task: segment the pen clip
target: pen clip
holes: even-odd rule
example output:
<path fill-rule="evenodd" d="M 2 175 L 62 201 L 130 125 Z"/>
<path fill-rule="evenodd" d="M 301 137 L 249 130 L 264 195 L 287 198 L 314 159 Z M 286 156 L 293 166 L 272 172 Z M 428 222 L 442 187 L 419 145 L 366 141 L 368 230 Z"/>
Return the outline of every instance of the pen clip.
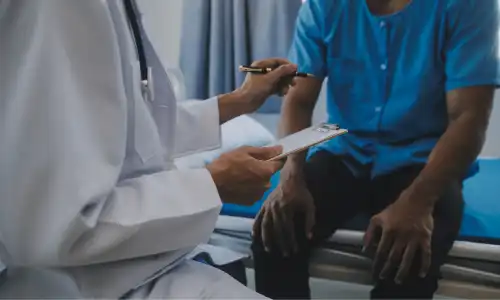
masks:
<path fill-rule="evenodd" d="M 244 66 L 243 65 L 239 66 L 239 72 L 253 73 L 262 74 L 266 74 L 273 71 L 273 68 L 263 68 Z M 313 78 L 316 77 L 312 74 L 308 73 L 296 72 L 294 76 L 299 77 L 306 77 Z"/>
<path fill-rule="evenodd" d="M 270 68 L 265 68 L 253 67 L 245 66 L 241 65 L 243 66 L 239 66 L 239 70 L 242 72 L 262 73 L 264 74 L 272 71 L 272 69 Z"/>

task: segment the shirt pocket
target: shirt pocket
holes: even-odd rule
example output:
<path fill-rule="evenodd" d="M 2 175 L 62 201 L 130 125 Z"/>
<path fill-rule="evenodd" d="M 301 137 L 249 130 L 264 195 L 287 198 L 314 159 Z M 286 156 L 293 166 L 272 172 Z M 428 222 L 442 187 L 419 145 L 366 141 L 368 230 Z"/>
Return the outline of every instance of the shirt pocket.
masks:
<path fill-rule="evenodd" d="M 133 139 L 133 147 L 136 153 L 144 164 L 145 163 L 154 157 L 161 155 L 162 150 L 157 127 L 150 110 L 150 105 L 145 98 L 143 94 L 143 89 L 141 81 L 139 62 L 131 62 L 131 84 L 132 88 L 131 91 L 132 95 L 131 107 L 129 109 L 130 120 L 133 124 L 131 127 Z"/>

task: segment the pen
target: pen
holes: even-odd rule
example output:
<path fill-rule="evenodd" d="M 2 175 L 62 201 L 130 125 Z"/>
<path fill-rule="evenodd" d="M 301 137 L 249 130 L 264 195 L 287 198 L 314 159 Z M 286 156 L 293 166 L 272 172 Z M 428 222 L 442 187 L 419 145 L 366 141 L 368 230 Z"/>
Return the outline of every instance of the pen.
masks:
<path fill-rule="evenodd" d="M 265 74 L 272 71 L 274 70 L 271 68 L 264 68 L 245 66 L 240 66 L 239 69 L 240 72 L 250 73 L 259 74 Z M 306 73 L 296 72 L 295 76 L 298 77 L 307 77 L 311 78 L 312 77 L 316 77 L 312 74 Z"/>

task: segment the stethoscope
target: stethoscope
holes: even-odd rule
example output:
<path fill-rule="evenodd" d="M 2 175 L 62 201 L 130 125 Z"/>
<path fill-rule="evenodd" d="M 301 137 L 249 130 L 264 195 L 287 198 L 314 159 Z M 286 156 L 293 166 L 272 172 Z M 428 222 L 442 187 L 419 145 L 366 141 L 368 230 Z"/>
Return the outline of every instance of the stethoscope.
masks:
<path fill-rule="evenodd" d="M 148 88 L 148 78 L 149 80 L 148 67 L 144 47 L 140 29 L 138 21 L 138 17 L 136 11 L 135 3 L 131 2 L 135 0 L 123 0 L 125 11 L 133 33 L 134 38 L 138 56 L 140 66 L 141 80 L 144 87 Z"/>
<path fill-rule="evenodd" d="M 132 31 L 140 66 L 141 80 L 141 85 L 144 96 L 151 102 L 153 102 L 155 97 L 154 92 L 154 80 L 152 70 L 148 65 L 145 50 L 141 33 L 141 29 L 137 13 L 138 12 L 135 0 L 123 0 L 125 11 Z M 182 73 L 172 69 L 175 81 L 169 78 L 169 83 L 175 96 L 184 99 L 185 91 L 184 93 L 183 84 Z"/>

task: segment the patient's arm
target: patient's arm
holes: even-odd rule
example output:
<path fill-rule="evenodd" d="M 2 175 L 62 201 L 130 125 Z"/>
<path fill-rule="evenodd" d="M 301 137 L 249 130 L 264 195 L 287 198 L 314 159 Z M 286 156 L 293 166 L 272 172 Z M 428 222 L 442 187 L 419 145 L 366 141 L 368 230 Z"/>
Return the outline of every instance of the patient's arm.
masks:
<path fill-rule="evenodd" d="M 484 142 L 487 127 L 493 103 L 494 88 L 499 85 L 498 70 L 499 63 L 498 56 L 498 2 L 494 0 L 482 1 L 452 1 L 447 9 L 447 20 L 448 31 L 445 56 L 446 93 L 449 121 L 448 127 L 433 150 L 426 166 L 410 188 L 410 192 L 415 191 L 417 195 L 416 199 L 428 199 L 431 203 L 441 195 L 442 191 L 452 181 L 460 181 L 464 178 L 469 167 L 479 154 Z"/>
<path fill-rule="evenodd" d="M 281 137 L 289 135 L 311 126 L 313 111 L 322 86 L 322 80 L 314 78 L 298 78 L 296 81 L 296 85 L 292 88 L 284 100 L 282 108 L 282 116 L 279 127 L 279 134 Z M 298 153 L 289 157 L 285 166 L 286 174 L 293 176 L 300 176 L 303 165 L 305 161 L 305 153 Z"/>
<path fill-rule="evenodd" d="M 324 38 L 323 34 L 325 26 L 324 12 L 330 10 L 331 1 L 307 1 L 302 5 L 297 18 L 295 32 L 289 56 L 290 60 L 299 66 L 299 71 L 314 74 L 316 78 L 298 78 L 295 87 L 291 89 L 283 104 L 282 111 L 282 118 L 280 124 L 280 135 L 285 136 L 294 133 L 310 126 L 314 108 L 322 86 L 323 79 L 328 76 L 327 53 L 328 46 L 324 42 Z M 294 155 L 288 158 L 284 171 L 282 174 L 282 179 L 286 179 L 288 175 L 296 176 L 300 174 L 305 160 L 305 153 Z"/>
<path fill-rule="evenodd" d="M 410 188 L 418 194 L 425 197 L 417 197 L 420 199 L 428 199 L 430 206 L 440 196 L 444 188 L 445 188 L 455 181 L 459 181 L 465 177 L 469 167 L 478 156 L 484 143 L 486 132 L 493 104 L 494 86 L 479 86 L 459 89 L 448 92 L 447 97 L 447 101 L 449 120 L 449 124 L 447 129 L 431 153 L 427 165 L 416 179 Z"/>

